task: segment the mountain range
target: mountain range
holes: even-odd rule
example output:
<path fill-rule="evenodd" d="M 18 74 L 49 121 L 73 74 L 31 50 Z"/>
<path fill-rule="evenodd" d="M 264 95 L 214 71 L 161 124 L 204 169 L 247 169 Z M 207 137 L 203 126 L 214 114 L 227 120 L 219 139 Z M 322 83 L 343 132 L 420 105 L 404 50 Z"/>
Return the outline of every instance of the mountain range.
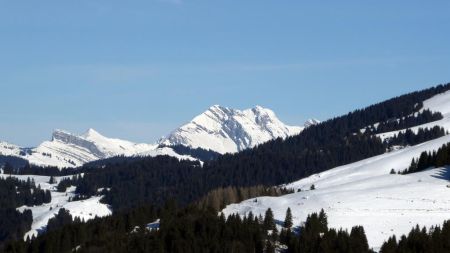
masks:
<path fill-rule="evenodd" d="M 44 166 L 52 166 L 61 168 L 70 167 L 79 167 L 85 163 L 117 156 L 150 156 L 167 155 L 182 159 L 195 160 L 195 158 L 177 153 L 170 147 L 180 145 L 190 148 L 199 148 L 216 152 L 221 154 L 238 152 L 277 138 L 284 138 L 298 134 L 306 127 L 320 123 L 314 119 L 308 120 L 304 126 L 289 126 L 280 121 L 272 110 L 258 106 L 243 111 L 215 105 L 203 113 L 197 116 L 190 122 L 173 131 L 166 137 L 161 138 L 158 142 L 152 144 L 142 143 L 135 143 L 124 140 L 106 137 L 91 128 L 83 134 L 79 135 L 62 130 L 54 130 L 51 141 L 45 141 L 34 148 L 25 148 L 5 142 L 0 142 L 0 155 L 20 157 L 35 165 Z"/>
<path fill-rule="evenodd" d="M 42 204 L 22 205 L 12 202 L 10 207 L 21 213 L 31 209 L 32 218 L 11 217 L 17 222 L 28 222 L 28 227 L 16 233 L 16 238 L 26 239 L 38 235 L 53 242 L 54 238 L 45 232 L 50 220 L 63 209 L 73 216 L 87 220 L 94 219 L 92 233 L 102 226 L 95 223 L 96 217 L 108 216 L 116 220 L 121 211 L 142 212 L 138 207 L 143 203 L 158 206 L 165 205 L 169 196 L 183 207 L 191 204 L 206 203 L 204 207 L 213 209 L 213 216 L 220 212 L 229 217 L 266 217 L 270 208 L 277 230 L 282 231 L 286 210 L 290 207 L 294 237 L 313 213 L 325 212 L 329 229 L 353 231 L 354 226 L 362 226 L 364 230 L 362 236 L 368 246 L 378 252 L 390 235 L 399 238 L 417 224 L 430 228 L 450 219 L 449 169 L 450 153 L 435 152 L 450 142 L 450 83 L 396 97 L 320 123 L 312 119 L 301 126 L 289 126 L 281 122 L 271 110 L 260 107 L 244 110 L 237 110 L 215 105 L 154 144 L 141 144 L 105 137 L 92 129 L 79 136 L 60 130 L 54 131 L 52 140 L 30 149 L 5 143 L 1 144 L 2 154 L 23 157 L 34 164 L 74 167 L 88 162 L 120 155 L 127 157 L 111 163 L 88 164 L 77 170 L 54 170 L 31 168 L 22 174 L 20 170 L 4 170 L 0 177 L 26 181 L 30 177 L 37 185 L 37 189 L 51 191 L 51 200 Z M 181 146 L 185 148 L 208 150 L 222 154 L 215 159 L 203 161 L 202 167 L 194 157 L 175 152 Z M 74 239 L 69 249 L 82 245 L 86 249 L 91 239 Z M 123 231 L 107 227 L 127 239 L 133 226 Z M 159 219 L 171 219 L 163 216 L 150 220 L 139 220 L 137 225 L 145 225 Z M 57 232 L 64 239 L 70 229 L 65 229 Z M 285 249 L 293 246 L 285 245 L 273 238 L 276 244 Z M 170 229 L 176 223 L 167 222 Z M 285 192 L 275 193 L 269 190 L 280 190 Z M 164 157 L 158 155 L 168 155 L 178 158 Z M 38 239 L 31 244 L 41 244 Z M 109 245 L 110 240 L 101 242 Z M 16 231 L 12 224 L 10 231 Z M 104 219 L 97 219 L 100 224 Z"/>

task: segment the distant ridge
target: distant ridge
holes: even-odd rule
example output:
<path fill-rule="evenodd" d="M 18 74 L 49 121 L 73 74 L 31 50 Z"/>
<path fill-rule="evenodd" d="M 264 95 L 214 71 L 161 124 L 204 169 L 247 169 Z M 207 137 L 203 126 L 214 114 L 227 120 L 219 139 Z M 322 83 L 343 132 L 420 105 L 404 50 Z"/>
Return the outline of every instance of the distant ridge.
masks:
<path fill-rule="evenodd" d="M 19 157 L 26 160 L 32 164 L 42 166 L 52 166 L 62 168 L 81 166 L 86 163 L 117 156 L 150 156 L 167 155 L 182 159 L 196 160 L 194 158 L 186 154 L 176 152 L 171 146 L 176 147 L 183 146 L 194 149 L 199 148 L 216 152 L 221 154 L 238 152 L 276 138 L 283 138 L 300 133 L 304 128 L 318 123 L 318 120 L 309 120 L 305 123 L 305 127 L 300 126 L 287 126 L 278 119 L 273 111 L 260 106 L 242 111 L 214 105 L 205 112 L 196 117 L 189 123 L 175 130 L 167 137 L 154 144 L 136 143 L 124 140 L 106 137 L 91 128 L 81 135 L 71 133 L 67 131 L 58 129 L 53 131 L 51 141 L 45 141 L 35 148 L 24 148 L 4 142 L 0 142 L 0 155 Z"/>

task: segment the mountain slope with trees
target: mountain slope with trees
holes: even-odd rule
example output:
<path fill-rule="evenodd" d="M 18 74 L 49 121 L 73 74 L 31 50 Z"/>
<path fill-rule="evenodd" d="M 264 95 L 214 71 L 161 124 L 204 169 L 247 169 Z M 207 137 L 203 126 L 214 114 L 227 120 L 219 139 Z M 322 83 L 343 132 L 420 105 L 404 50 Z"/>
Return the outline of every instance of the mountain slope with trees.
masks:
<path fill-rule="evenodd" d="M 326 171 L 335 167 L 383 154 L 393 145 L 381 139 L 369 131 L 360 131 L 379 122 L 390 122 L 396 119 L 408 118 L 408 123 L 414 121 L 408 117 L 423 111 L 423 101 L 450 89 L 450 83 L 397 97 L 306 128 L 299 135 L 283 139 L 277 139 L 239 153 L 219 156 L 202 150 L 183 150 L 201 156 L 213 156 L 211 160 L 202 163 L 195 161 L 182 161 L 167 156 L 125 158 L 119 157 L 86 165 L 73 171 L 84 172 L 84 176 L 66 180 L 59 188 L 63 190 L 71 185 L 76 186 L 77 200 L 97 195 L 104 195 L 103 202 L 110 204 L 116 213 L 137 208 L 145 203 L 151 203 L 158 207 L 163 205 L 168 199 L 175 199 L 182 207 L 206 199 L 213 194 L 223 197 L 224 202 L 215 204 L 216 208 L 247 197 L 258 196 L 267 190 L 259 190 L 255 193 L 248 193 L 241 189 L 264 189 Z M 395 142 L 407 146 L 442 135 L 441 129 L 436 129 L 402 135 L 396 136 Z M 421 124 L 441 118 L 438 114 L 432 112 L 429 118 L 427 113 L 417 121 Z M 320 190 L 321 184 L 307 185 L 311 191 Z M 242 196 L 229 198 L 239 191 L 247 193 Z M 32 165 L 23 170 L 32 170 Z M 46 169 L 34 168 L 39 172 Z M 238 189 L 224 191 L 219 189 Z M 230 202 L 224 199 L 235 199 Z"/>
<path fill-rule="evenodd" d="M 437 94 L 450 89 L 448 84 L 401 96 L 324 122 L 307 128 L 301 134 L 285 139 L 278 139 L 241 152 L 233 155 L 223 155 L 212 161 L 205 162 L 203 166 L 194 162 L 183 161 L 162 157 L 142 159 L 137 161 L 113 164 L 94 169 L 83 168 L 87 173 L 82 179 L 75 183 L 79 195 L 90 196 L 97 193 L 97 188 L 112 188 L 106 193 L 105 202 L 111 204 L 115 209 L 132 206 L 139 202 L 146 201 L 160 205 L 168 195 L 183 204 L 187 204 L 200 198 L 212 190 L 222 187 L 247 187 L 260 185 L 273 186 L 292 181 L 339 166 L 382 154 L 386 152 L 388 145 L 380 139 L 368 133 L 361 133 L 360 130 L 377 122 L 382 122 L 390 119 L 406 117 L 422 109 L 423 101 Z M 418 142 L 413 139 L 402 138 L 402 142 L 406 144 Z"/>

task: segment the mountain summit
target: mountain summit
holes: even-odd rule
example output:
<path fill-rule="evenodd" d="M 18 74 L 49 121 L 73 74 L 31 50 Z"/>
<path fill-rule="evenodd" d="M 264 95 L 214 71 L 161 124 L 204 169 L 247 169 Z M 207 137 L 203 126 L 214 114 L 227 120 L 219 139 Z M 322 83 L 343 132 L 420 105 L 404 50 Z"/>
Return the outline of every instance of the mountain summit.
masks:
<path fill-rule="evenodd" d="M 280 121 L 272 110 L 259 106 L 241 111 L 218 105 L 214 105 L 204 112 L 196 117 L 190 122 L 182 126 L 174 131 L 167 137 L 162 138 L 158 143 L 169 146 L 174 145 L 182 145 L 194 148 L 200 148 L 212 150 L 221 154 L 238 152 L 258 145 L 273 139 L 286 137 L 298 134 L 306 127 L 302 126 L 289 126 Z M 312 121 L 310 125 L 317 123 Z"/>
<path fill-rule="evenodd" d="M 255 146 L 276 138 L 284 138 L 300 133 L 304 128 L 318 123 L 318 120 L 310 120 L 303 126 L 287 126 L 277 118 L 274 112 L 269 109 L 259 106 L 245 110 L 236 110 L 218 105 L 214 105 L 187 124 L 175 130 L 166 138 L 161 139 L 157 144 L 135 143 L 124 140 L 106 137 L 90 127 L 84 134 L 79 135 L 58 129 L 53 131 L 51 141 L 45 141 L 35 148 L 24 148 L 4 142 L 0 142 L 0 155 L 9 155 L 24 158 L 32 164 L 44 166 L 55 166 L 60 168 L 80 166 L 88 162 L 115 156 L 147 156 L 168 155 L 183 159 L 195 159 L 189 156 L 176 153 L 170 146 L 181 145 L 193 148 L 200 148 L 217 152 L 222 154 L 238 152 Z"/>

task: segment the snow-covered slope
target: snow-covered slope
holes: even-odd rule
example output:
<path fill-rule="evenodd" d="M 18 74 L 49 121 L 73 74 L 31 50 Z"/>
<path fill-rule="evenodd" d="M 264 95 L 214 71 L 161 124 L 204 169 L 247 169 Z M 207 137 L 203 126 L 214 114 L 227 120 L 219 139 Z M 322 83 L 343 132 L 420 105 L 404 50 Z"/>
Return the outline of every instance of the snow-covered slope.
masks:
<path fill-rule="evenodd" d="M 328 215 L 330 227 L 348 229 L 356 225 L 364 225 L 370 246 L 375 248 L 380 247 L 384 240 L 394 234 L 398 236 L 408 232 L 417 223 L 423 226 L 437 225 L 450 218 L 450 188 L 446 188 L 450 174 L 449 168 L 439 168 L 425 171 L 420 173 L 405 175 L 393 175 L 389 173 L 391 169 L 398 171 L 408 167 L 412 159 L 420 156 L 421 152 L 425 151 L 436 150 L 444 144 L 450 142 L 450 136 L 445 136 L 438 139 L 415 146 L 374 157 L 351 164 L 335 168 L 309 177 L 287 185 L 287 187 L 303 191 L 279 197 L 259 197 L 256 202 L 252 199 L 240 203 L 227 206 L 223 211 L 227 215 L 233 213 L 246 214 L 250 211 L 256 214 L 263 214 L 270 206 L 274 211 L 275 218 L 280 221 L 284 220 L 286 209 L 291 206 L 296 226 L 305 220 L 308 214 L 319 211 L 323 207 Z M 317 188 L 313 192 L 309 190 L 312 184 Z"/>
<path fill-rule="evenodd" d="M 55 130 L 53 133 L 52 140 L 44 142 L 33 150 L 33 154 L 26 157 L 31 163 L 41 165 L 51 165 L 61 167 L 70 167 L 79 166 L 85 163 L 114 156 L 122 155 L 127 156 L 139 155 L 139 154 L 152 151 L 156 149 L 156 145 L 144 144 L 138 144 L 127 141 L 105 137 L 97 132 L 93 129 L 90 129 L 82 135 L 75 135 L 62 130 Z"/>
<path fill-rule="evenodd" d="M 0 155 L 9 156 L 19 156 L 22 150 L 22 148 L 16 145 L 5 142 L 0 142 Z"/>
<path fill-rule="evenodd" d="M 427 109 L 433 112 L 439 112 L 443 115 L 443 119 L 425 124 L 417 126 L 410 128 L 413 132 L 417 133 L 420 127 L 424 129 L 427 128 L 432 128 L 435 126 L 439 126 L 444 128 L 445 130 L 450 132 L 450 91 L 448 91 L 437 95 L 423 102 L 423 106 L 422 111 Z M 384 133 L 377 135 L 381 138 L 384 139 L 392 137 L 396 135 L 400 132 L 404 132 L 406 129 L 402 130 Z"/>
<path fill-rule="evenodd" d="M 77 135 L 61 130 L 55 130 L 52 136 L 52 140 L 44 142 L 36 148 L 32 150 L 32 154 L 25 157 L 32 163 L 38 165 L 64 167 L 76 167 L 88 162 L 106 158 L 119 155 L 131 156 L 155 150 L 157 146 L 148 144 L 138 144 L 118 139 L 108 138 L 100 134 L 92 129 L 90 129 L 82 135 Z"/>
<path fill-rule="evenodd" d="M 108 138 L 104 136 L 92 129 L 90 129 L 82 135 L 77 135 L 61 130 L 55 130 L 52 135 L 52 140 L 41 143 L 38 147 L 30 149 L 24 149 L 17 146 L 5 143 L 0 143 L 0 154 L 17 156 L 27 160 L 32 164 L 44 166 L 55 166 L 60 168 L 69 167 L 76 167 L 88 162 L 120 155 L 129 156 L 150 156 L 167 155 L 176 157 L 180 159 L 196 160 L 189 156 L 183 156 L 178 154 L 169 148 L 161 148 L 156 145 L 140 143 L 140 144 L 118 139 Z"/>
<path fill-rule="evenodd" d="M 441 224 L 445 220 L 450 219 L 450 188 L 448 188 L 450 176 L 450 168 L 436 168 L 418 173 L 404 175 L 390 174 L 391 169 L 401 171 L 408 168 L 413 158 L 418 158 L 423 151 L 433 151 L 450 142 L 450 135 L 414 146 L 405 148 L 326 171 L 284 186 L 294 189 L 296 193 L 278 197 L 263 197 L 245 201 L 239 204 L 230 205 L 222 211 L 227 215 L 232 213 L 247 214 L 250 210 L 254 213 L 263 215 L 267 208 L 273 208 L 276 219 L 283 221 L 287 207 L 291 207 L 297 226 L 305 220 L 307 215 L 323 208 L 329 216 L 329 226 L 336 228 L 344 228 L 348 229 L 356 225 L 363 225 L 365 229 L 371 247 L 378 248 L 391 235 L 399 236 L 409 232 L 414 225 L 429 226 Z M 434 112 L 441 112 L 444 119 L 411 128 L 415 133 L 420 128 L 431 128 L 435 126 L 440 126 L 450 132 L 450 90 L 424 101 L 422 110 L 427 109 Z M 391 137 L 406 129 L 377 135 L 383 139 Z M 316 190 L 309 190 L 314 183 Z"/>
<path fill-rule="evenodd" d="M 238 110 L 220 106 L 215 104 L 205 112 L 196 117 L 190 122 L 182 126 L 174 131 L 167 137 L 162 138 L 159 143 L 166 146 L 177 145 L 182 145 L 195 148 L 200 148 L 212 150 L 222 154 L 238 152 L 276 138 L 283 138 L 300 133 L 305 128 L 298 126 L 290 126 L 286 125 L 277 118 L 274 112 L 268 109 L 258 106 L 254 108 L 245 110 Z M 306 123 L 310 125 L 318 123 L 318 120 L 311 120 Z"/>
<path fill-rule="evenodd" d="M 68 201 L 75 196 L 75 187 L 68 188 L 66 192 L 57 192 L 56 187 L 59 181 L 65 177 L 55 177 L 55 184 L 49 184 L 50 176 L 22 175 L 8 175 L 0 174 L 0 178 L 12 176 L 24 181 L 25 181 L 29 178 L 34 180 L 37 186 L 39 185 L 42 190 L 50 190 L 51 192 L 52 199 L 50 203 L 32 207 L 24 206 L 17 208 L 17 210 L 22 212 L 27 209 L 32 210 L 33 220 L 31 230 L 24 235 L 24 240 L 30 237 L 35 236 L 44 231 L 45 231 L 49 219 L 54 217 L 58 213 L 61 208 L 68 210 L 73 217 L 78 217 L 85 221 L 98 217 L 106 216 L 112 214 L 112 211 L 109 206 L 100 202 L 101 196 L 95 196 L 85 200 L 75 201 Z"/>

